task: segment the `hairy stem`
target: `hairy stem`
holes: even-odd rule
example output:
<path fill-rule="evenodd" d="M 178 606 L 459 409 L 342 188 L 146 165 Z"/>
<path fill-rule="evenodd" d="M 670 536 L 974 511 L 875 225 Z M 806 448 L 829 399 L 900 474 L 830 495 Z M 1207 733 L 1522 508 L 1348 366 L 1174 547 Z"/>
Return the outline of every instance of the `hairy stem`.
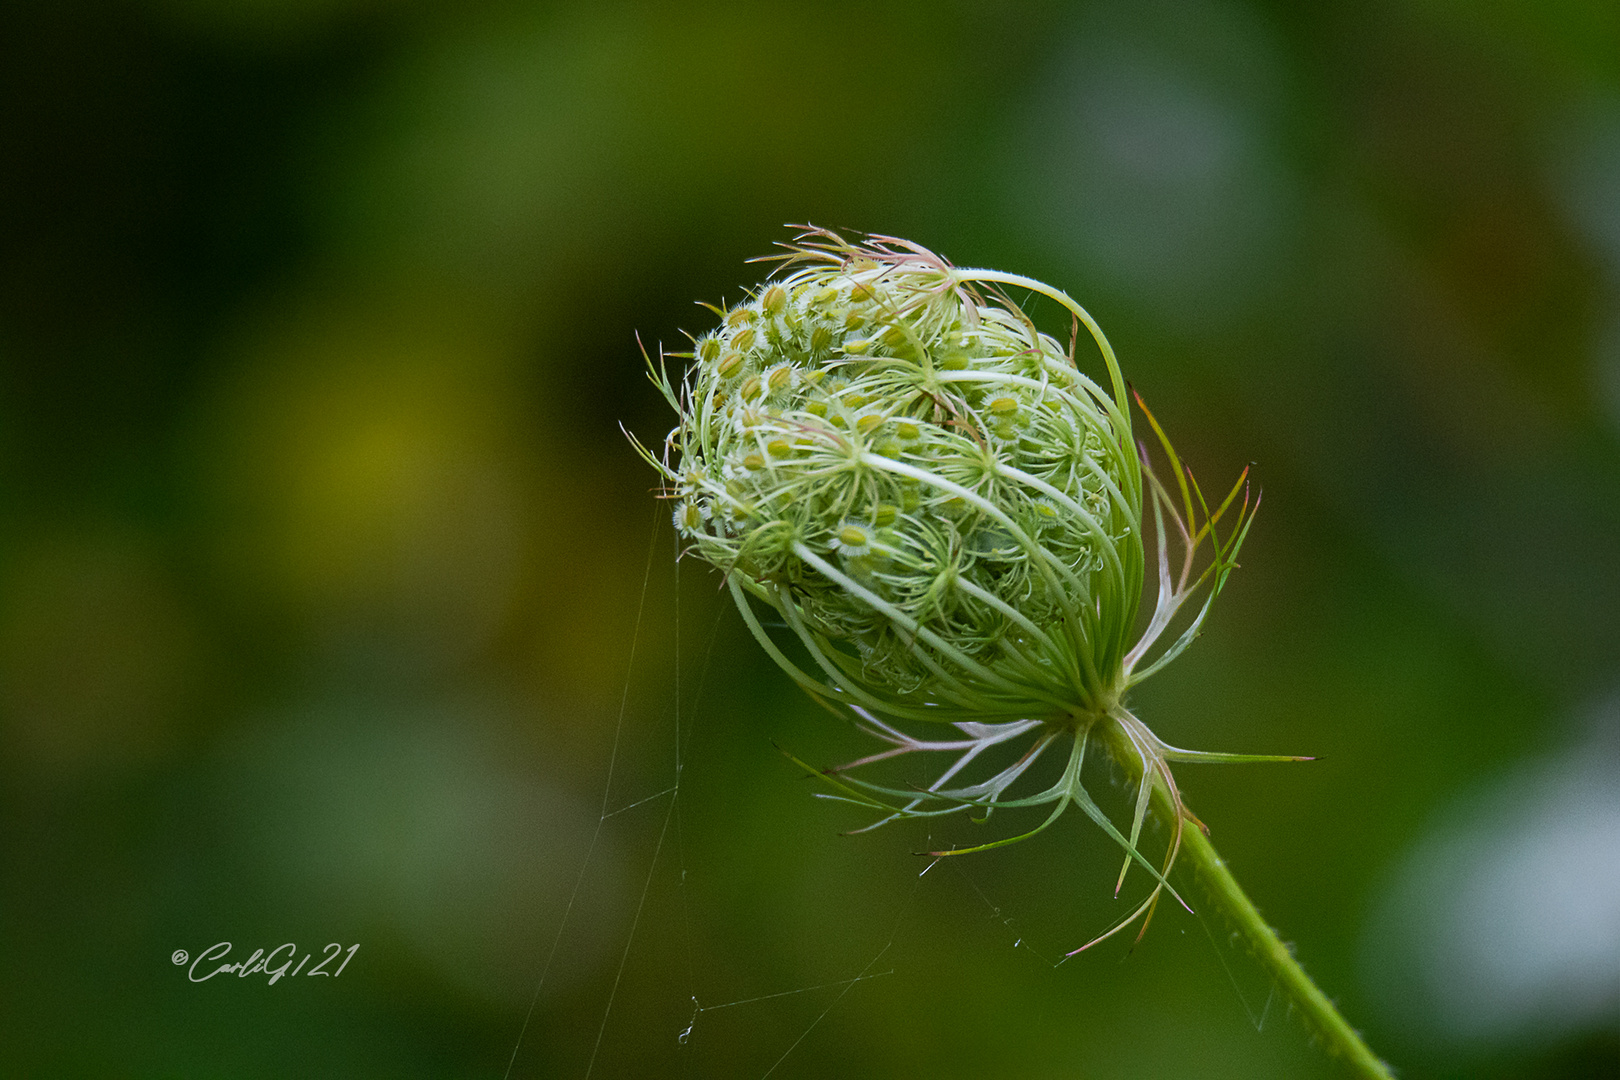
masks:
<path fill-rule="evenodd" d="M 1184 830 L 1181 857 L 1192 862 L 1215 901 L 1246 938 L 1252 951 L 1292 997 L 1327 1048 L 1347 1062 L 1358 1076 L 1376 1080 L 1393 1080 L 1391 1071 L 1372 1051 L 1324 993 L 1305 972 L 1291 952 L 1257 910 L 1200 828 L 1190 822 Z"/>
<path fill-rule="evenodd" d="M 1181 833 L 1180 857 L 1194 867 L 1214 902 L 1245 938 L 1252 953 L 1288 993 L 1326 1049 L 1343 1059 L 1358 1076 L 1370 1080 L 1393 1080 L 1393 1075 L 1306 972 L 1243 890 L 1198 823 L 1187 814 Z M 1104 734 L 1115 759 L 1139 777 L 1141 764 L 1115 724 Z M 1179 812 L 1161 779 L 1154 783 L 1153 804 L 1162 818 Z"/>

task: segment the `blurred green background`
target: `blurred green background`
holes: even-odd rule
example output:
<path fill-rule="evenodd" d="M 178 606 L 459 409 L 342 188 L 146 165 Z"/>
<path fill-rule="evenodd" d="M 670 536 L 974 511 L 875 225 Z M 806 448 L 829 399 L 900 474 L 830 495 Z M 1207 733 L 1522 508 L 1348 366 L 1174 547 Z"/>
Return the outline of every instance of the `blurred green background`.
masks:
<path fill-rule="evenodd" d="M 862 817 L 817 799 L 772 741 L 823 764 L 869 752 L 860 734 L 810 707 L 752 643 L 700 563 L 675 564 L 669 520 L 617 425 L 657 441 L 672 420 L 641 372 L 634 334 L 672 347 L 711 318 L 692 301 L 738 298 L 788 221 L 905 235 L 949 257 L 1050 279 L 1090 306 L 1188 461 L 1214 486 L 1252 460 L 1266 500 L 1243 561 L 1201 643 L 1137 696 L 1138 712 L 1172 742 L 1211 749 L 1321 754 L 1313 765 L 1182 770 L 1184 790 L 1245 885 L 1348 1015 L 1407 1078 L 1620 1076 L 1620 9 L 1607 2 L 679 4 L 394 0 L 37 0 L 0 8 L 0 1075 L 165 1077 L 1298 1077 L 1339 1076 L 1219 921 L 1165 907 L 1140 947 L 1120 941 L 1052 966 L 1118 916 L 1111 845 L 1075 819 L 1032 843 L 920 873 L 919 847 L 984 834 L 968 824 L 843 837 Z M 341 978 L 188 980 L 170 953 L 233 947 L 361 945 Z"/>

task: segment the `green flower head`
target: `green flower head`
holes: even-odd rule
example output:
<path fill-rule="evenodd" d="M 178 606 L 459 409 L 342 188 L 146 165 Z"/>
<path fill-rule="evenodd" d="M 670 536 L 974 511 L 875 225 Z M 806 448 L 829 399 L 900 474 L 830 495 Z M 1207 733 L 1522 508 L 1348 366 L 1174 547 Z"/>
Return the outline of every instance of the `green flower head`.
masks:
<path fill-rule="evenodd" d="M 1153 882 L 1129 912 L 1070 956 L 1152 916 L 1165 893 L 1187 906 L 1168 879 L 1179 852 L 1194 860 L 1213 897 L 1327 1042 L 1370 1079 L 1391 1075 L 1302 969 L 1232 878 L 1182 799 L 1171 763 L 1305 760 L 1177 749 L 1160 739 L 1127 707 L 1128 690 L 1175 658 L 1197 636 L 1253 521 L 1246 474 L 1212 507 L 1153 416 L 1136 397 L 1173 479 L 1162 483 L 1132 431 L 1131 397 L 1110 344 L 1089 314 L 1062 291 L 1023 275 L 956 267 L 923 247 L 887 236 L 856 243 L 808 226 L 786 250 L 777 273 L 735 306 L 712 308 L 720 325 L 694 338 L 686 373 L 672 380 L 663 353 L 648 371 L 679 419 L 659 453 L 634 445 L 661 476 L 685 550 L 721 569 L 742 618 L 775 663 L 832 710 L 853 715 L 885 748 L 847 765 L 821 770 L 792 759 L 834 788 L 825 796 L 878 812 L 863 831 L 900 819 L 1040 810 L 1041 821 L 1020 834 L 925 854 L 942 858 L 1003 846 L 1040 834 L 1073 806 L 1124 849 L 1115 896 L 1135 865 Z M 1086 749 L 1099 743 L 1136 787 L 1129 824 L 1117 824 L 1087 790 Z M 931 783 L 896 786 L 855 775 L 863 767 L 912 754 L 948 759 Z M 1014 293 L 1067 313 L 1067 343 L 1042 331 Z M 1161 856 L 1149 860 L 1139 845 L 1150 808 L 1169 826 Z M 1140 617 L 1149 530 L 1158 593 L 1150 614 Z M 1101 357 L 1101 380 L 1085 374 L 1081 327 Z M 782 629 L 767 630 L 758 606 L 769 608 Z"/>
<path fill-rule="evenodd" d="M 1144 780 L 1130 840 L 1108 826 L 1133 858 L 1149 785 L 1170 776 L 1164 761 L 1190 754 L 1161 744 L 1123 705 L 1126 692 L 1189 644 L 1229 571 L 1250 519 L 1246 494 L 1224 539 L 1214 529 L 1244 487 L 1243 478 L 1213 512 L 1145 408 L 1175 475 L 1174 490 L 1155 479 L 1132 432 L 1130 397 L 1111 347 L 1087 311 L 1054 287 L 1019 275 L 956 267 L 923 247 L 884 236 L 853 245 L 830 231 L 809 229 L 789 246 L 774 277 L 735 306 L 713 309 L 720 325 L 693 339 L 689 370 L 677 382 L 662 361 L 650 371 L 679 418 L 659 455 L 636 445 L 662 476 L 685 549 L 720 569 L 751 632 L 779 665 L 821 701 L 852 708 L 893 751 L 955 750 L 965 757 L 923 795 L 840 779 L 845 794 L 897 816 L 918 816 L 927 802 L 994 809 L 1011 783 L 1055 740 L 1072 736 L 1070 765 L 1059 787 L 1017 803 L 1091 804 L 1078 779 L 1087 733 L 1102 720 L 1127 735 Z M 1036 743 L 1018 765 L 978 785 L 942 786 L 986 746 L 1028 734 Z M 1160 596 L 1143 630 L 1144 508 L 1152 507 Z M 1040 330 L 1012 292 L 1056 303 L 1072 325 L 1067 343 Z M 1206 602 L 1169 647 L 1147 656 L 1185 601 L 1208 584 Z M 952 742 L 920 742 L 891 725 L 910 722 L 951 723 L 966 737 Z M 760 620 L 755 602 L 774 610 L 809 661 L 793 659 Z M 1086 375 L 1076 361 L 1083 326 L 1102 360 L 1102 382 Z M 1194 574 L 1194 553 L 1212 539 L 1214 559 Z M 879 794 L 905 797 L 899 808 L 874 798 Z"/>
<path fill-rule="evenodd" d="M 695 339 L 692 369 L 678 392 L 661 373 L 658 380 L 681 417 L 668 442 L 675 456 L 653 461 L 665 475 L 677 529 L 697 554 L 782 615 L 825 676 L 809 681 L 876 710 L 908 719 L 1017 718 L 1078 709 L 1104 713 L 1119 697 L 1143 584 L 1142 474 L 1122 375 L 1103 335 L 1079 307 L 1053 288 L 1011 275 L 957 269 L 929 251 L 884 239 L 860 248 L 819 232 L 791 249 L 780 276 L 720 315 L 720 326 Z M 1007 290 L 1020 287 L 1056 300 L 1089 328 L 1106 366 L 1106 386 L 1078 371 L 1071 349 L 1038 329 Z"/>

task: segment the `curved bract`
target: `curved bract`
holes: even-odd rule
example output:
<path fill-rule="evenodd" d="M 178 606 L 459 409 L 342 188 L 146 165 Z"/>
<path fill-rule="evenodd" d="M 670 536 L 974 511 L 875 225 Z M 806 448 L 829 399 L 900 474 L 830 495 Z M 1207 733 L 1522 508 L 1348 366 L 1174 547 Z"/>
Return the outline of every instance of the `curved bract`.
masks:
<path fill-rule="evenodd" d="M 1182 815 L 1167 761 L 1232 759 L 1168 748 L 1124 708 L 1125 692 L 1189 644 L 1231 567 L 1252 512 L 1242 477 L 1213 512 L 1150 414 L 1143 410 L 1174 471 L 1173 489 L 1155 479 L 1133 434 L 1129 395 L 1113 351 L 1090 315 L 1063 292 L 1021 275 L 958 267 L 910 242 L 877 236 L 859 245 L 813 228 L 787 247 L 776 275 L 734 307 L 713 308 L 720 325 L 693 339 L 689 370 L 676 382 L 660 359 L 652 377 L 680 418 L 659 456 L 637 446 L 662 475 L 686 549 L 722 570 L 744 620 L 777 663 L 819 699 L 853 709 L 891 747 L 875 758 L 919 751 L 952 752 L 957 757 L 928 791 L 896 791 L 837 773 L 841 794 L 896 816 L 1053 804 L 1049 822 L 1071 804 L 1085 810 L 1146 867 L 1135 845 L 1153 788 L 1167 792 L 1176 810 L 1165 871 L 1179 844 Z M 1083 751 L 1100 723 L 1115 751 L 1127 747 L 1142 783 L 1129 838 L 1117 831 L 1080 785 Z M 1069 756 L 1057 785 L 1019 798 L 1008 791 L 1051 746 L 1063 741 Z M 1137 634 L 1147 507 L 1155 524 L 1159 594 L 1145 630 Z M 1021 737 L 1032 741 L 1017 763 L 973 784 L 963 779 L 984 749 Z M 1072 326 L 1066 344 L 1039 330 L 1012 291 L 1059 306 Z M 773 608 L 809 659 L 795 663 L 766 629 L 749 598 Z M 1206 585 L 1204 605 L 1169 647 L 1148 655 L 1186 601 Z M 909 721 L 953 724 L 957 736 L 919 740 L 901 730 Z M 1102 362 L 1099 382 L 1077 364 L 1082 325 Z M 1208 539 L 1215 557 L 1195 574 L 1194 555 Z M 1224 540 L 1214 529 L 1245 491 Z"/>

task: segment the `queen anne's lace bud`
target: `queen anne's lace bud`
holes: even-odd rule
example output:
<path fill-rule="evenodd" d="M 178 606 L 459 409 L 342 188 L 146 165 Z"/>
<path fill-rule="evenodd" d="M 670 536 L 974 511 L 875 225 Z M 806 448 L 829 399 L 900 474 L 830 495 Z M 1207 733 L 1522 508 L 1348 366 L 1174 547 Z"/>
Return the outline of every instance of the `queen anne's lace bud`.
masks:
<path fill-rule="evenodd" d="M 637 446 L 664 477 L 676 528 L 691 550 L 723 571 L 740 613 L 771 657 L 815 696 L 851 707 L 890 748 L 857 764 L 919 752 L 957 756 L 928 788 L 892 788 L 837 770 L 838 795 L 896 818 L 1051 805 L 1041 831 L 1073 804 L 1098 823 L 1156 882 L 1148 897 L 1109 933 L 1152 911 L 1180 845 L 1184 816 L 1169 762 L 1263 760 L 1177 749 L 1163 742 L 1126 708 L 1122 695 L 1190 644 L 1231 568 L 1252 516 L 1243 477 L 1213 510 L 1150 415 L 1146 414 L 1176 477 L 1173 489 L 1155 480 L 1133 440 L 1125 383 L 1107 340 L 1086 311 L 1058 289 L 1019 275 L 957 268 L 918 246 L 884 237 L 859 247 L 814 229 L 789 248 L 781 276 L 719 315 L 720 326 L 694 339 L 691 368 L 678 385 L 659 364 L 652 376 L 680 417 L 661 457 Z M 1082 768 L 1088 741 L 1098 734 L 1140 782 L 1128 836 L 1116 828 L 1086 792 Z M 1133 645 L 1143 575 L 1144 477 L 1156 535 L 1158 602 Z M 1060 305 L 1074 320 L 1068 348 L 1039 330 L 1007 290 L 1022 289 Z M 1170 802 L 1171 840 L 1158 869 L 1136 847 L 1154 789 Z M 1067 744 L 1067 765 L 1054 785 L 1014 799 L 1007 792 L 1050 747 Z M 774 608 L 811 660 L 806 666 L 792 660 L 756 615 L 749 596 Z M 985 750 L 1016 740 L 1030 743 L 1014 763 L 974 783 L 967 778 Z M 1083 324 L 1107 369 L 1106 388 L 1079 371 L 1074 357 Z M 1171 645 L 1146 658 L 1186 602 L 1203 589 L 1205 600 Z M 947 739 L 918 739 L 893 721 L 944 721 L 957 730 Z M 1215 557 L 1199 572 L 1195 555 L 1207 540 Z M 1244 490 L 1230 532 L 1216 528 Z"/>
<path fill-rule="evenodd" d="M 782 275 L 719 315 L 721 326 L 694 339 L 691 370 L 676 385 L 660 362 L 651 375 L 680 417 L 660 456 L 636 446 L 664 478 L 675 527 L 692 551 L 724 571 L 740 613 L 771 657 L 815 696 L 848 706 L 888 748 L 822 775 L 841 799 L 879 812 L 870 829 L 897 819 L 1042 808 L 1045 819 L 1023 834 L 928 854 L 959 856 L 1027 839 L 1076 806 L 1125 850 L 1115 896 L 1135 864 L 1154 881 L 1145 898 L 1079 952 L 1142 918 L 1144 929 L 1163 893 L 1178 897 L 1167 876 L 1185 842 L 1220 900 L 1282 982 L 1369 1077 L 1390 1075 L 1303 972 L 1226 871 L 1181 800 L 1170 763 L 1301 759 L 1186 751 L 1163 742 L 1126 707 L 1124 692 L 1178 655 L 1196 636 L 1253 520 L 1245 473 L 1213 509 L 1150 413 L 1142 408 L 1173 471 L 1174 485 L 1160 483 L 1133 439 L 1124 379 L 1105 337 L 1089 315 L 1064 293 L 1033 279 L 993 271 L 958 269 L 917 245 L 880 236 L 859 247 L 818 229 L 788 248 Z M 1127 832 L 1098 805 L 1084 783 L 1087 746 L 1100 742 L 1138 786 Z M 897 787 L 852 775 L 858 767 L 913 753 L 952 758 L 932 784 Z M 1060 305 L 1074 320 L 1067 350 L 1041 331 L 1005 290 L 1024 290 Z M 1132 645 L 1143 578 L 1144 491 L 1152 511 L 1158 590 L 1153 613 Z M 786 654 L 756 615 L 749 596 L 774 608 L 821 674 L 813 676 Z M 1082 374 L 1074 362 L 1081 324 L 1089 331 L 1107 370 L 1107 389 Z M 1139 848 L 1147 813 L 1157 803 L 1170 829 L 1157 866 Z M 1203 591 L 1204 601 L 1171 644 L 1147 658 L 1187 601 Z M 1034 782 L 1032 768 L 1054 747 L 1068 751 L 1055 782 Z M 893 721 L 945 721 L 953 730 L 945 738 L 918 738 Z M 1207 541 L 1214 557 L 1199 571 L 1197 553 Z"/>
<path fill-rule="evenodd" d="M 678 459 L 657 461 L 676 506 L 675 523 L 693 551 L 729 574 L 733 583 L 779 610 L 828 679 L 800 679 L 900 717 L 931 719 L 1016 716 L 1108 707 L 1120 693 L 1122 668 L 1142 582 L 1142 487 L 1122 380 L 1099 334 L 1112 386 L 1106 390 L 1076 370 L 1071 351 L 1039 330 L 1002 287 L 1024 286 L 1074 304 L 1046 286 L 1009 275 L 956 269 L 930 252 L 892 240 L 858 248 L 819 233 L 820 243 L 792 248 L 782 276 L 720 314 L 720 326 L 695 339 L 692 368 L 679 392 L 659 374 L 681 421 L 668 440 Z"/>

